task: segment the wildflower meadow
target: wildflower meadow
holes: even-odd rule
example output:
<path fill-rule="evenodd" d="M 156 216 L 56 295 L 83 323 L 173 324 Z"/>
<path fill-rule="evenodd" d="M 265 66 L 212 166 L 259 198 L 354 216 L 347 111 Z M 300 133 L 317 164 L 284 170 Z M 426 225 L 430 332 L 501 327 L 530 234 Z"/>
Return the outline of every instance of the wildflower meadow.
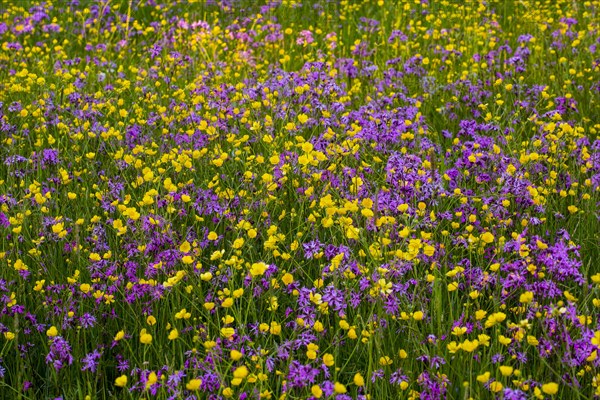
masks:
<path fill-rule="evenodd" d="M 357 1 L 255 0 L 5 0 L 0 5 L 0 399 L 277 399 L 507 399 L 600 399 L 600 0 Z"/>

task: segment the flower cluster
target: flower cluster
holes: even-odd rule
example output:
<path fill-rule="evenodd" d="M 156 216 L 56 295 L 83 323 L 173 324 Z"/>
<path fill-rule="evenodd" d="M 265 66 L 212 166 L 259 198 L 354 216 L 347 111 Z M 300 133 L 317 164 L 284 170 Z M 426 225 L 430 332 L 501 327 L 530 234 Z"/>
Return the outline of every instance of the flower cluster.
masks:
<path fill-rule="evenodd" d="M 279 0 L 263 5 L 238 1 L 141 1 L 14 2 L 0 8 L 0 381 L 3 393 L 21 393 L 30 398 L 307 399 L 527 399 L 600 397 L 600 120 L 600 1 L 455 2 L 418 0 L 398 4 L 389 0 L 322 2 Z"/>

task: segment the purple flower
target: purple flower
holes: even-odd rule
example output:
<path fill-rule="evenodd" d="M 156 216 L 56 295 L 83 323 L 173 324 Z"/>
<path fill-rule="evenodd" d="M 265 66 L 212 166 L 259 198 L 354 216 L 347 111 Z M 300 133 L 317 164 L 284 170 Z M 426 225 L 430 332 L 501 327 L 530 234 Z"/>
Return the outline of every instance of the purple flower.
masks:
<path fill-rule="evenodd" d="M 503 362 L 504 358 L 504 355 L 497 353 L 492 356 L 491 361 L 494 365 L 495 364 Z"/>
<path fill-rule="evenodd" d="M 82 358 L 81 362 L 83 365 L 81 370 L 84 371 L 88 370 L 92 372 L 96 372 L 96 371 L 101 354 L 98 350 L 94 350 L 93 352 L 89 353 L 83 358 Z"/>
<path fill-rule="evenodd" d="M 321 251 L 323 245 L 322 245 L 318 239 L 303 244 L 304 253 L 304 257 L 307 259 L 311 259 L 317 254 Z"/>
<path fill-rule="evenodd" d="M 373 383 L 374 383 L 379 379 L 383 378 L 384 376 L 384 371 L 383 369 L 379 369 L 372 372 L 371 378 L 370 378 Z"/>
<path fill-rule="evenodd" d="M 400 369 L 398 369 L 398 370 L 392 373 L 389 380 L 390 384 L 397 385 L 401 384 L 403 382 L 408 382 L 409 380 L 408 376 L 404 375 Z"/>
<path fill-rule="evenodd" d="M 88 313 L 85 313 L 80 319 L 80 323 L 83 329 L 84 328 L 93 328 L 96 322 L 96 318 L 92 315 Z"/>
<path fill-rule="evenodd" d="M 120 354 L 116 356 L 118 361 L 117 365 L 117 369 L 119 372 L 123 372 L 127 371 L 130 367 L 129 365 L 129 361 L 125 359 L 124 360 Z"/>
<path fill-rule="evenodd" d="M 71 354 L 71 347 L 67 341 L 60 336 L 56 336 L 51 339 L 50 349 L 48 354 L 45 359 L 47 364 L 52 364 L 56 370 L 60 370 L 62 368 L 67 365 L 71 365 L 73 361 L 73 357 Z"/>
<path fill-rule="evenodd" d="M 8 217 L 2 212 L 0 212 L 0 226 L 7 228 L 10 226 L 10 222 Z"/>
<path fill-rule="evenodd" d="M 527 399 L 527 395 L 523 391 L 516 389 L 505 388 L 503 391 L 503 399 L 506 400 L 525 400 Z"/>
<path fill-rule="evenodd" d="M 304 365 L 299 362 L 295 360 L 290 363 L 288 375 L 289 384 L 293 387 L 302 388 L 314 383 L 320 371 L 317 369 L 309 365 Z"/>
<path fill-rule="evenodd" d="M 449 381 L 445 375 L 438 374 L 434 376 L 430 375 L 427 371 L 425 371 L 418 376 L 417 382 L 422 390 L 421 395 L 421 399 L 432 400 L 445 398 L 447 385 L 448 385 Z"/>

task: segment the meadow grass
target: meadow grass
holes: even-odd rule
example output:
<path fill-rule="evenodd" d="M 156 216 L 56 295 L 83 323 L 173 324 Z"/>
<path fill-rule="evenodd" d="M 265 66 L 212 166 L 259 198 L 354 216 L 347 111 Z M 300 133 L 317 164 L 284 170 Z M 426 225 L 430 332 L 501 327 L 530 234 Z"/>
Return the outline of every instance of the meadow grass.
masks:
<path fill-rule="evenodd" d="M 0 11 L 0 398 L 127 399 L 316 398 L 584 399 L 600 397 L 600 227 L 598 215 L 600 178 L 600 68 L 599 1 L 546 1 L 458 2 L 442 1 L 276 1 L 81 1 L 3 2 Z"/>

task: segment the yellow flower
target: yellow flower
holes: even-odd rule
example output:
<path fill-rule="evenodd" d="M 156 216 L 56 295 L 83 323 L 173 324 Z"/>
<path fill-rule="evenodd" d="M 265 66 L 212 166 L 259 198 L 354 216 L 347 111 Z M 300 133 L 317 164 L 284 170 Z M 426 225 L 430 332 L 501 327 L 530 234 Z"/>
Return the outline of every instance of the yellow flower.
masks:
<path fill-rule="evenodd" d="M 214 341 L 205 341 L 203 344 L 203 345 L 206 350 L 210 350 L 216 346 L 218 344 Z"/>
<path fill-rule="evenodd" d="M 230 327 L 226 327 L 221 329 L 221 335 L 229 339 L 230 338 L 235 334 L 235 329 Z"/>
<path fill-rule="evenodd" d="M 183 309 L 176 313 L 175 316 L 176 319 L 188 319 L 191 317 L 191 313 L 190 313 L 185 309 L 187 308 L 183 308 Z"/>
<path fill-rule="evenodd" d="M 424 315 L 422 311 L 417 311 L 413 313 L 413 319 L 417 321 L 421 321 L 423 319 Z"/>
<path fill-rule="evenodd" d="M 126 333 L 122 330 L 120 331 L 115 335 L 114 340 L 117 341 L 118 341 L 124 338 L 125 334 Z"/>
<path fill-rule="evenodd" d="M 508 376 L 512 375 L 513 371 L 513 368 L 509 366 L 500 366 L 499 368 L 502 375 L 504 376 Z"/>
<path fill-rule="evenodd" d="M 352 226 L 348 226 L 346 229 L 346 237 L 349 239 L 358 239 L 359 237 L 360 229 Z"/>
<path fill-rule="evenodd" d="M 319 321 L 315 321 L 314 325 L 313 326 L 314 330 L 318 332 L 322 332 L 324 329 L 324 328 L 323 324 Z"/>
<path fill-rule="evenodd" d="M 489 341 L 490 337 L 487 335 L 483 334 L 479 334 L 478 336 L 478 340 L 480 345 L 487 346 L 489 347 Z"/>
<path fill-rule="evenodd" d="M 201 385 L 202 381 L 201 379 L 191 379 L 186 385 L 186 389 L 190 391 L 195 391 L 199 389 Z"/>
<path fill-rule="evenodd" d="M 46 333 L 48 337 L 54 337 L 58 335 L 58 331 L 56 327 L 55 326 L 51 326 L 47 331 Z"/>
<path fill-rule="evenodd" d="M 457 352 L 460 348 L 461 350 L 461 344 L 457 344 L 457 342 L 456 341 L 452 341 L 446 345 L 449 352 L 453 354 Z"/>
<path fill-rule="evenodd" d="M 531 303 L 531 302 L 533 299 L 533 292 L 529 291 L 526 291 L 520 295 L 519 301 L 526 304 Z"/>
<path fill-rule="evenodd" d="M 506 314 L 505 314 L 501 312 L 497 312 L 489 316 L 485 323 L 485 327 L 488 328 L 492 327 L 496 324 L 501 322 L 506 318 Z"/>
<path fill-rule="evenodd" d="M 552 395 L 556 394 L 558 392 L 558 388 L 559 388 L 558 384 L 553 382 L 551 382 L 542 385 L 542 390 L 545 394 Z"/>
<path fill-rule="evenodd" d="M 299 121 L 301 124 L 305 124 L 307 122 L 308 118 L 309 117 L 305 114 L 299 114 L 297 117 Z"/>
<path fill-rule="evenodd" d="M 512 341 L 512 339 L 507 337 L 503 335 L 499 335 L 501 336 L 498 336 L 498 341 L 502 344 L 506 346 L 510 344 Z"/>
<path fill-rule="evenodd" d="M 481 234 L 481 239 L 487 244 L 492 243 L 494 240 L 494 235 L 489 232 L 487 232 L 482 235 Z"/>
<path fill-rule="evenodd" d="M 247 377 L 249 373 L 248 368 L 244 365 L 242 365 L 234 370 L 233 374 L 234 378 L 236 378 L 243 379 Z"/>
<path fill-rule="evenodd" d="M 289 274 L 291 273 L 286 273 L 282 278 L 283 283 L 287 286 L 291 284 L 293 281 L 293 275 Z"/>
<path fill-rule="evenodd" d="M 91 290 L 91 286 L 89 284 L 85 283 L 80 285 L 80 289 L 83 293 L 87 293 Z"/>
<path fill-rule="evenodd" d="M 184 253 L 188 253 L 191 249 L 191 246 L 189 242 L 187 241 L 186 241 L 182 243 L 179 248 L 180 252 Z"/>
<path fill-rule="evenodd" d="M 334 357 L 332 354 L 327 353 L 323 355 L 323 363 L 327 366 L 329 367 L 334 365 L 335 364 Z"/>
<path fill-rule="evenodd" d="M 334 385 L 334 392 L 338 394 L 343 394 L 347 392 L 346 386 L 338 382 L 337 381 Z"/>
<path fill-rule="evenodd" d="M 388 356 L 381 356 L 379 360 L 379 364 L 383 366 L 391 365 L 393 362 L 393 360 Z"/>
<path fill-rule="evenodd" d="M 486 316 L 487 312 L 483 310 L 478 310 L 477 312 L 476 310 L 475 316 L 477 320 L 481 320 L 482 319 Z"/>
<path fill-rule="evenodd" d="M 351 339 L 357 339 L 357 335 L 355 330 L 354 328 L 350 328 L 348 332 L 348 337 Z"/>
<path fill-rule="evenodd" d="M 205 281 L 209 281 L 211 280 L 213 276 L 211 272 L 205 272 L 200 275 L 201 280 Z"/>
<path fill-rule="evenodd" d="M 253 263 L 251 267 L 250 272 L 253 277 L 262 276 L 266 271 L 268 267 L 264 262 L 260 262 L 258 263 Z"/>
<path fill-rule="evenodd" d="M 231 350 L 230 353 L 230 357 L 233 361 L 237 361 L 242 358 L 243 354 L 239 351 L 237 350 Z"/>
<path fill-rule="evenodd" d="M 408 204 L 402 204 L 397 207 L 397 210 L 402 213 L 406 212 L 408 210 L 409 206 Z"/>
<path fill-rule="evenodd" d="M 158 380 L 157 374 L 154 371 L 150 373 L 147 379 L 146 385 L 146 389 L 150 388 L 153 384 L 155 384 Z"/>
<path fill-rule="evenodd" d="M 323 393 L 323 392 L 318 385 L 313 385 L 311 388 L 311 393 L 314 397 L 318 399 L 322 397 Z"/>
<path fill-rule="evenodd" d="M 430 245 L 426 244 L 423 249 L 423 253 L 427 256 L 433 256 L 435 252 L 435 247 Z"/>
<path fill-rule="evenodd" d="M 25 270 L 25 271 L 28 270 L 27 264 L 26 266 L 21 259 L 17 259 L 14 264 L 13 268 L 18 271 Z"/>
<path fill-rule="evenodd" d="M 279 335 L 281 332 L 281 325 L 274 321 L 272 321 L 271 324 L 270 329 L 270 333 L 274 335 Z"/>
<path fill-rule="evenodd" d="M 179 336 L 179 334 L 177 329 L 172 329 L 168 336 L 169 341 L 170 340 L 174 340 L 178 338 Z"/>
<path fill-rule="evenodd" d="M 535 336 L 529 335 L 527 337 L 527 342 L 532 346 L 536 346 L 540 343 L 539 342 Z"/>
<path fill-rule="evenodd" d="M 536 243 L 538 248 L 542 250 L 544 250 L 548 248 L 548 245 L 545 243 L 539 240 L 537 240 Z"/>
<path fill-rule="evenodd" d="M 586 361 L 591 362 L 595 361 L 598 357 L 598 353 L 597 350 L 595 350 L 590 353 L 590 354 L 586 359 Z"/>
<path fill-rule="evenodd" d="M 502 390 L 503 389 L 503 385 L 499 382 L 497 381 L 493 381 L 495 382 L 490 383 L 489 387 L 492 392 L 496 393 Z"/>
<path fill-rule="evenodd" d="M 52 225 L 52 229 L 53 233 L 58 234 L 63 231 L 64 227 L 64 223 L 61 222 L 54 225 Z"/>
<path fill-rule="evenodd" d="M 452 331 L 452 335 L 459 336 L 460 336 L 466 333 L 467 329 L 468 328 L 464 327 L 463 327 L 458 326 L 454 327 Z"/>
<path fill-rule="evenodd" d="M 477 381 L 483 383 L 487 382 L 490 378 L 490 373 L 489 371 L 477 376 Z"/>
<path fill-rule="evenodd" d="M 217 239 L 218 238 L 218 234 L 216 232 L 212 231 L 208 234 L 208 237 L 207 235 L 208 240 L 213 241 Z"/>
<path fill-rule="evenodd" d="M 143 344 L 151 344 L 152 340 L 152 335 L 148 333 L 147 333 L 146 329 L 142 329 L 140 333 L 140 342 Z"/>
<path fill-rule="evenodd" d="M 221 305 L 222 307 L 227 308 L 231 307 L 233 305 L 234 301 L 232 298 L 228 297 L 229 298 L 224 299 Z"/>
<path fill-rule="evenodd" d="M 461 344 L 461 348 L 465 351 L 467 352 L 471 352 L 473 351 L 477 348 L 479 344 L 478 340 L 472 340 L 474 341 L 466 340 Z"/>
<path fill-rule="evenodd" d="M 118 387 L 125 387 L 127 383 L 128 379 L 126 375 L 122 375 L 115 379 L 115 385 Z"/>
<path fill-rule="evenodd" d="M 309 359 L 313 360 L 315 359 L 317 355 L 316 351 L 318 350 L 319 346 L 312 343 L 309 343 L 307 346 L 307 350 L 306 354 Z"/>
<path fill-rule="evenodd" d="M 356 373 L 353 379 L 354 384 L 357 386 L 364 386 L 365 383 L 364 378 L 360 373 Z"/>

